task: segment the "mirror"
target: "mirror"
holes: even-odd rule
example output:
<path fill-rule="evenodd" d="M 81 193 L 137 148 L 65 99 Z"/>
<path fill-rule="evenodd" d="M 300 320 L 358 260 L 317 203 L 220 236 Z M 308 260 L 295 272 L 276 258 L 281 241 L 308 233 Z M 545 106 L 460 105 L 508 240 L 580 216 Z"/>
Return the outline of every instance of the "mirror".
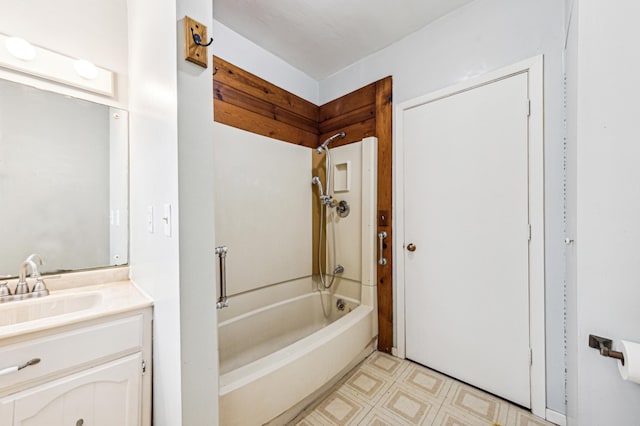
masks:
<path fill-rule="evenodd" d="M 16 276 L 22 262 L 32 253 L 39 253 L 45 262 L 40 272 L 53 273 L 124 264 L 128 263 L 128 113 L 122 110 L 0 79 L 0 278 Z"/>

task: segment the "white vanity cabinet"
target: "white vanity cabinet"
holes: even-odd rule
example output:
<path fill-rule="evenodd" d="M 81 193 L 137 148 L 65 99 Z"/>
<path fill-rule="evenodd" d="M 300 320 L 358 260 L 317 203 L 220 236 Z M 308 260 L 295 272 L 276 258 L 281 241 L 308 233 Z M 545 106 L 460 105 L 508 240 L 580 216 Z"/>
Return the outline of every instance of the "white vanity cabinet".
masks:
<path fill-rule="evenodd" d="M 151 307 L 39 332 L 32 335 L 0 340 L 0 373 L 5 373 L 0 376 L 0 426 L 150 426 L 151 411 L 150 406 L 151 381 L 150 360 Z M 41 360 L 17 371 L 3 369 L 23 365 L 33 359 Z"/>
<path fill-rule="evenodd" d="M 71 375 L 8 397 L 2 401 L 2 416 L 0 416 L 0 424 L 18 426 L 87 426 L 92 425 L 115 426 L 137 426 L 140 422 L 140 392 L 141 388 L 140 372 L 141 352 L 115 361 Z"/>

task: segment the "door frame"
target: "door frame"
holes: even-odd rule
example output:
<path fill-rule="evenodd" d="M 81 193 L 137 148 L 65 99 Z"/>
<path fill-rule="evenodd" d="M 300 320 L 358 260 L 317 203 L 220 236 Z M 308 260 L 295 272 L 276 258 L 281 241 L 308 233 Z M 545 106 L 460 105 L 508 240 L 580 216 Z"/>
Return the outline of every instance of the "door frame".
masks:
<path fill-rule="evenodd" d="M 466 81 L 398 104 L 395 113 L 395 133 L 394 168 L 396 202 L 393 217 L 395 231 L 394 238 L 394 256 L 396 264 L 394 281 L 397 289 L 395 307 L 397 315 L 397 356 L 404 359 L 406 348 L 405 321 L 405 289 L 404 234 L 405 230 L 404 215 L 404 165 L 403 114 L 405 110 L 444 98 L 522 73 L 528 73 L 530 109 L 528 152 L 529 194 L 529 219 L 531 227 L 531 238 L 529 248 L 529 312 L 530 342 L 532 362 L 530 372 L 531 411 L 535 415 L 545 418 L 546 410 L 546 375 L 545 326 L 545 278 L 544 191 L 544 127 L 543 54 Z"/>

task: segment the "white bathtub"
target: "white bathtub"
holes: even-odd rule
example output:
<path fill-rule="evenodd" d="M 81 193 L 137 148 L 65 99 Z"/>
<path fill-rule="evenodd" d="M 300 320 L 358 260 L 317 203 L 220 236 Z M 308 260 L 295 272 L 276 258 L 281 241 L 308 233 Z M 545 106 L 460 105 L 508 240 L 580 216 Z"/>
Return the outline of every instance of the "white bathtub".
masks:
<path fill-rule="evenodd" d="M 293 298 L 219 323 L 220 372 L 220 425 L 261 425 L 293 407 L 321 388 L 358 358 L 372 341 L 376 334 L 373 308 L 345 298 L 346 306 L 343 312 L 336 310 L 335 305 L 340 296 L 315 293 Z M 325 310 L 329 307 L 328 315 L 323 314 L 322 296 Z"/>

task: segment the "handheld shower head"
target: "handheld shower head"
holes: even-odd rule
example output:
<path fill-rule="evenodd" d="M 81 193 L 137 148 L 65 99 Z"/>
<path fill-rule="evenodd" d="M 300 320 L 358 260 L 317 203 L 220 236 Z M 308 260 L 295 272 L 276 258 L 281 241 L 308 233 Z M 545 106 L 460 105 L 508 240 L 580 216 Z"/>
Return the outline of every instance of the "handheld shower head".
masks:
<path fill-rule="evenodd" d="M 323 150 L 326 150 L 329 143 L 338 138 L 343 138 L 347 135 L 346 134 L 345 132 L 340 132 L 326 139 L 321 145 L 316 148 L 316 153 L 321 154 Z"/>
<path fill-rule="evenodd" d="M 317 176 L 313 176 L 312 180 L 312 184 L 317 185 L 319 186 L 320 196 L 321 197 L 325 196 L 324 195 L 322 184 L 319 177 Z"/>

